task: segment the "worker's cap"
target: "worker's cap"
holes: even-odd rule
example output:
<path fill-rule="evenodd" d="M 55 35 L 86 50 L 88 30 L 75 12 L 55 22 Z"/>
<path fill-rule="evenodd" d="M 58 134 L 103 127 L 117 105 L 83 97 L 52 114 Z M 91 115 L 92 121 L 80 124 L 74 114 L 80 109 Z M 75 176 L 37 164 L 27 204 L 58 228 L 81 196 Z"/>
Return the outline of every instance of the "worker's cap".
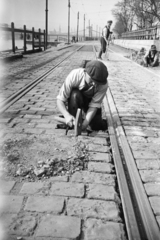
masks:
<path fill-rule="evenodd" d="M 156 50 L 156 46 L 155 45 L 151 45 L 151 50 Z"/>
<path fill-rule="evenodd" d="M 113 21 L 111 20 L 109 20 L 106 22 L 112 24 Z"/>
<path fill-rule="evenodd" d="M 86 65 L 85 69 L 88 74 L 92 79 L 92 80 L 98 84 L 103 85 L 105 85 L 107 82 L 108 73 L 107 68 L 102 62 L 97 60 L 92 60 L 94 61 L 89 61 Z"/>

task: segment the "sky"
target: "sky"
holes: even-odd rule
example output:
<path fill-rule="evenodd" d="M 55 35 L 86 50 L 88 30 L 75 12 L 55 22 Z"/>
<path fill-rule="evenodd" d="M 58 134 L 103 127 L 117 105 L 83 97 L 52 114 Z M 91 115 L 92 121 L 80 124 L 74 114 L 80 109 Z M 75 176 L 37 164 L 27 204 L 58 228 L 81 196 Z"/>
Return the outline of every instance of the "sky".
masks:
<path fill-rule="evenodd" d="M 45 29 L 46 15 L 46 0 L 0 0 L 0 23 L 6 23 L 10 25 L 13 21 L 16 28 L 22 27 L 26 25 L 28 29 L 34 28 L 43 30 Z M 79 11 L 79 32 L 83 32 L 84 26 L 84 13 L 85 15 L 85 29 L 89 24 L 93 26 L 93 30 L 99 30 L 105 26 L 108 20 L 113 20 L 113 27 L 115 21 L 111 12 L 118 0 L 70 0 L 70 31 L 72 32 L 77 31 L 77 15 Z M 68 29 L 68 10 L 69 12 L 68 3 L 69 0 L 48 0 L 48 31 L 52 31 L 61 29 L 61 32 L 67 33 Z"/>

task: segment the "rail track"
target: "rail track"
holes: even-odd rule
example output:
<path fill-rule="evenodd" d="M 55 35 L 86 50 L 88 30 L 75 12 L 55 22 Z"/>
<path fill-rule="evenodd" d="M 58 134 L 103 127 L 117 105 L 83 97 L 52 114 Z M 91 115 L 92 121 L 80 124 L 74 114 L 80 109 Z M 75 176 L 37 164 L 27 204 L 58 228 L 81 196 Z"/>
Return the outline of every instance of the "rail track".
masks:
<path fill-rule="evenodd" d="M 111 150 L 115 166 L 118 184 L 120 196 L 122 201 L 123 213 L 125 221 L 127 235 L 129 240 L 156 240 L 160 239 L 160 231 L 156 221 L 148 199 L 144 189 L 143 184 L 140 179 L 136 165 L 132 154 L 124 133 L 114 102 L 112 94 L 109 88 L 103 102 L 105 113 L 108 120 L 108 129 L 110 138 Z M 53 71 L 67 59 L 84 47 L 80 46 L 79 48 L 74 51 L 62 60 L 48 70 L 40 76 L 35 79 L 13 94 L 8 98 L 1 102 L 0 109 L 0 113 L 2 113 L 21 98 L 53 72 Z M 95 58 L 97 58 L 96 54 L 96 50 L 93 45 L 93 51 L 95 55 Z"/>

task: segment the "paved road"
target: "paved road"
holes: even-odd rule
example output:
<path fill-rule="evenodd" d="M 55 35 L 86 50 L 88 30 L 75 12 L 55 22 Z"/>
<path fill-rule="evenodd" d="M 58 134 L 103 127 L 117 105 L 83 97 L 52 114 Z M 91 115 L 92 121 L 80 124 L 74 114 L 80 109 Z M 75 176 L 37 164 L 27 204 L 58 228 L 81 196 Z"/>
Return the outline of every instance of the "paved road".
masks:
<path fill-rule="evenodd" d="M 9 108 L 0 120 L 2 131 L 1 145 L 6 149 L 7 156 L 3 157 L 5 161 L 3 165 L 10 169 L 10 174 L 3 174 L 1 184 L 3 187 L 4 198 L 1 216 L 4 224 L 5 230 L 8 234 L 6 239 L 17 239 L 18 236 L 28 240 L 35 239 L 42 240 L 46 239 L 63 240 L 79 239 L 83 240 L 122 239 L 126 239 L 123 219 L 121 215 L 119 196 L 116 187 L 116 181 L 115 172 L 109 149 L 106 141 L 107 133 L 99 132 L 89 137 L 84 134 L 75 139 L 73 131 L 70 131 L 66 137 L 64 130 L 55 129 L 56 124 L 53 119 L 53 116 L 58 113 L 55 100 L 60 87 L 68 73 L 74 68 L 78 67 L 83 59 L 94 59 L 94 53 L 87 51 L 77 52 L 71 60 L 68 60 L 34 89 L 15 104 Z M 104 59 L 109 71 L 109 85 L 115 100 L 115 103 L 125 130 L 126 135 L 136 161 L 137 165 L 155 214 L 160 226 L 160 200 L 160 156 L 159 147 L 160 143 L 159 98 L 159 79 L 155 76 L 141 68 L 124 58 L 111 53 L 108 61 Z M 66 174 L 61 174 L 47 178 L 33 179 L 27 176 L 14 176 L 15 166 L 15 162 L 12 162 L 13 158 L 20 164 L 29 168 L 31 164 L 35 167 L 39 161 L 45 161 L 58 159 L 63 163 L 77 161 L 77 154 L 82 154 L 85 165 L 82 172 L 77 169 L 70 173 Z M 15 63 L 15 72 L 12 77 L 13 81 L 17 76 Z M 30 59 L 32 65 L 36 62 L 36 55 L 34 55 L 34 60 Z M 45 52 L 42 58 L 48 58 Z M 40 58 L 37 54 L 37 61 Z"/>

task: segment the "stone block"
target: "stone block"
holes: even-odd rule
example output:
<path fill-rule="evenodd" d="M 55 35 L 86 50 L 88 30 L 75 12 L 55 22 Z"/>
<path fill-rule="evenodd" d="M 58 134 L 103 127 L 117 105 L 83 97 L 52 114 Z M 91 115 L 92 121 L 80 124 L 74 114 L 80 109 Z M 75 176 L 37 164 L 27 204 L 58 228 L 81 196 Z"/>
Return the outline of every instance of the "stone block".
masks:
<path fill-rule="evenodd" d="M 127 239 L 125 235 L 124 226 L 122 223 L 110 222 L 105 222 L 100 220 L 94 219 L 88 219 L 86 223 L 85 238 L 87 240 L 125 240 Z"/>
<path fill-rule="evenodd" d="M 19 196 L 7 195 L 9 196 L 4 196 L 5 201 L 5 205 L 3 209 L 2 208 L 2 212 L 9 213 L 18 213 L 20 210 L 21 209 L 24 197 L 23 196 Z"/>
<path fill-rule="evenodd" d="M 139 172 L 143 182 L 147 183 L 148 182 L 160 182 L 160 171 L 158 170 L 140 170 Z"/>
<path fill-rule="evenodd" d="M 57 238 L 62 238 L 66 239 L 67 238 L 75 240 L 79 238 L 81 231 L 81 221 L 79 218 L 67 216 L 55 216 L 51 215 L 47 214 L 49 215 L 44 216 L 41 221 L 39 225 L 36 233 L 36 237 L 51 237 L 51 235 L 54 239 Z"/>
<path fill-rule="evenodd" d="M 135 159 L 157 159 L 158 157 L 158 155 L 157 154 L 153 152 L 148 150 L 149 151 L 145 150 L 143 151 L 133 151 L 133 155 Z"/>
<path fill-rule="evenodd" d="M 9 193 L 11 191 L 15 184 L 15 181 L 6 181 L 0 180 L 1 192 L 4 193 Z"/>
<path fill-rule="evenodd" d="M 58 182 L 54 182 L 56 183 L 53 183 L 51 188 L 50 191 L 50 195 L 66 196 L 77 197 L 83 197 L 84 195 L 84 184 L 74 183 Z"/>
<path fill-rule="evenodd" d="M 107 173 L 113 173 L 114 166 L 112 164 L 108 163 L 103 163 L 89 162 L 88 165 L 88 170 L 92 172 Z"/>
<path fill-rule="evenodd" d="M 138 169 L 143 170 L 141 169 L 148 170 L 155 169 L 159 169 L 159 164 L 158 160 L 159 161 L 158 159 L 154 160 L 150 159 L 139 159 L 141 160 L 137 159 L 136 158 L 136 162 Z"/>
<path fill-rule="evenodd" d="M 160 183 L 146 183 L 148 184 L 144 184 L 145 189 L 147 193 L 147 195 L 152 196 L 160 196 Z"/>
<path fill-rule="evenodd" d="M 111 159 L 110 154 L 104 153 L 90 153 L 89 158 L 90 161 L 105 162 L 109 162 L 107 163 L 111 162 Z"/>
<path fill-rule="evenodd" d="M 101 152 L 105 153 L 109 152 L 109 148 L 106 146 L 101 145 L 97 144 L 88 144 L 88 151 L 91 152 Z"/>
<path fill-rule="evenodd" d="M 155 215 L 160 215 L 160 197 L 159 196 L 155 196 L 153 197 L 149 197 L 149 200 L 151 204 L 153 211 Z"/>
<path fill-rule="evenodd" d="M 55 214 L 60 214 L 62 212 L 64 205 L 64 198 L 56 197 L 48 197 L 50 196 L 43 197 L 39 196 L 33 197 L 32 196 L 28 198 L 24 209 L 27 211 L 45 212 L 51 212 Z"/>
<path fill-rule="evenodd" d="M 29 236 L 33 235 L 35 229 L 38 223 L 37 219 L 36 218 L 33 214 L 25 213 L 21 214 L 14 220 L 14 222 L 10 225 L 9 229 L 9 233 L 17 236 Z"/>
<path fill-rule="evenodd" d="M 116 192 L 114 187 L 112 186 L 97 184 L 89 184 L 89 187 L 87 189 L 87 197 L 90 199 L 107 200 L 108 202 L 108 200 L 117 202 L 121 202 L 119 200 L 118 194 Z"/>
<path fill-rule="evenodd" d="M 29 195 L 28 194 L 30 195 L 35 194 L 39 194 L 43 195 L 48 188 L 48 187 L 46 184 L 45 186 L 43 182 L 27 182 L 29 183 L 24 183 L 20 191 L 20 194 L 25 194 Z"/>
<path fill-rule="evenodd" d="M 112 174 L 111 176 L 111 174 L 95 173 L 96 172 L 80 171 L 82 172 L 78 172 L 74 173 L 72 177 L 71 176 L 71 181 L 74 182 L 92 183 L 96 183 L 108 185 L 113 186 L 115 186 L 115 182 L 116 176 Z"/>
<path fill-rule="evenodd" d="M 103 219 L 111 221 L 120 221 L 120 214 L 118 206 L 115 202 L 111 201 L 92 200 L 88 199 L 82 199 L 70 198 L 67 205 L 67 214 L 71 216 L 77 216 L 83 218 L 96 218 Z"/>

